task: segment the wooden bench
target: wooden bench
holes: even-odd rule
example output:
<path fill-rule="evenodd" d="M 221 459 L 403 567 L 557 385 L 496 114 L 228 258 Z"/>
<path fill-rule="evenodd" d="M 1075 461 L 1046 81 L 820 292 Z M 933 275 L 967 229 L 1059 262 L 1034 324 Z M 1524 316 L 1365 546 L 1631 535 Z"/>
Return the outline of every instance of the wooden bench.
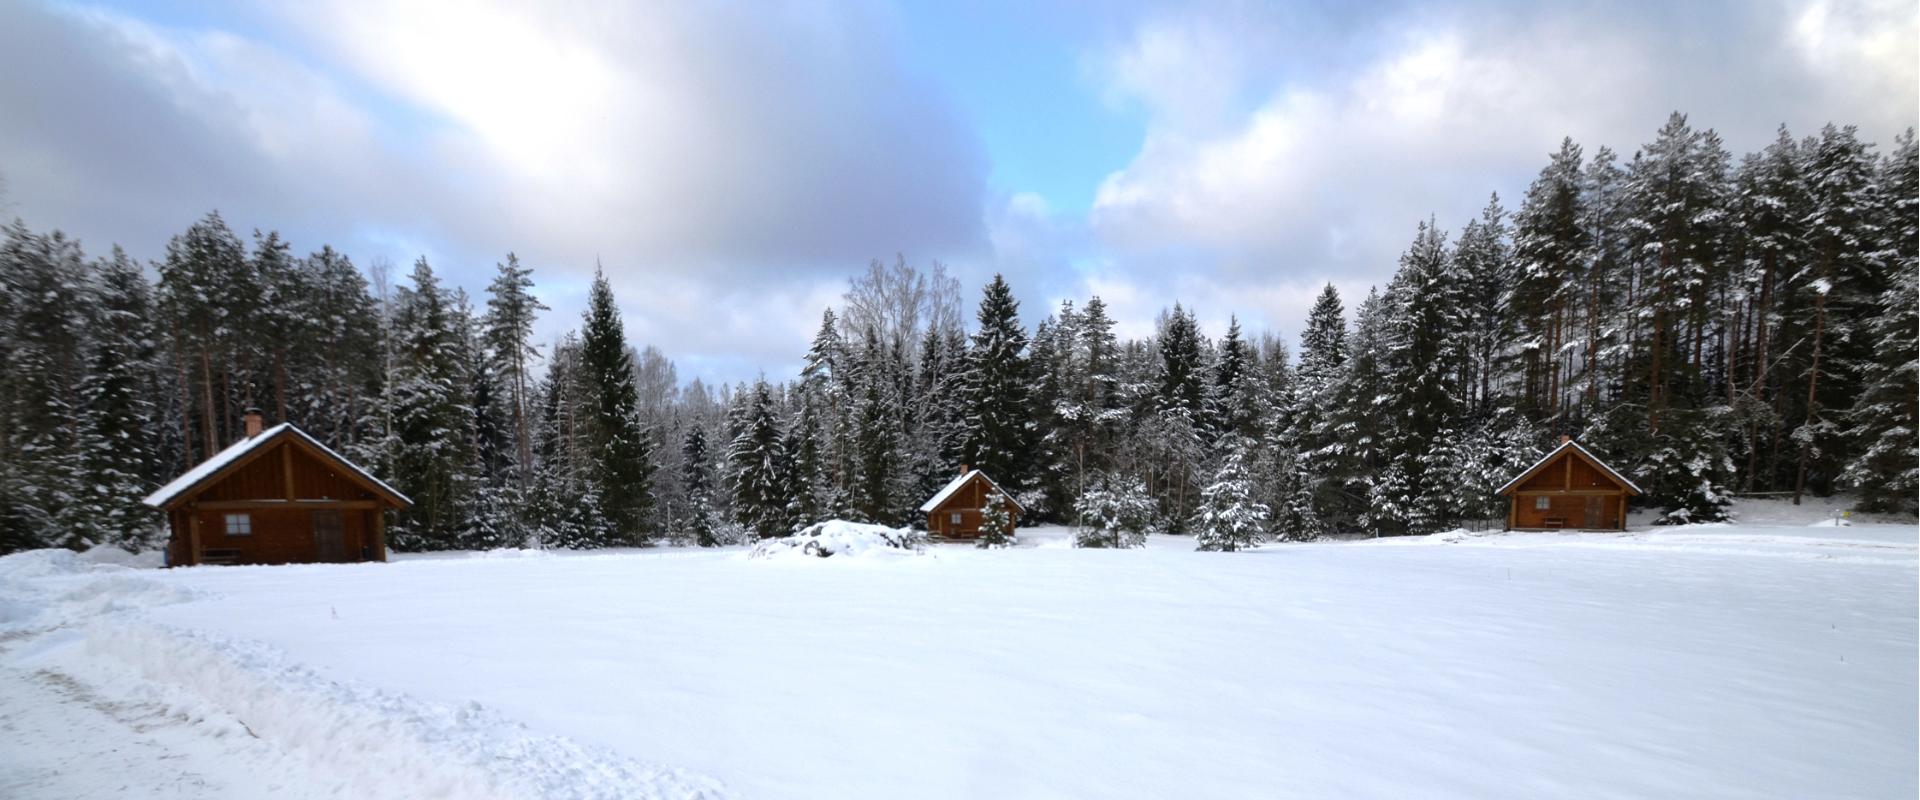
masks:
<path fill-rule="evenodd" d="M 228 548 L 210 548 L 202 551 L 200 563 L 205 564 L 231 565 L 239 563 L 241 554 L 240 549 Z"/>
<path fill-rule="evenodd" d="M 1551 517 L 1544 517 L 1541 522 L 1543 527 L 1558 528 L 1564 528 L 1567 521 L 1565 517 L 1555 516 Z"/>

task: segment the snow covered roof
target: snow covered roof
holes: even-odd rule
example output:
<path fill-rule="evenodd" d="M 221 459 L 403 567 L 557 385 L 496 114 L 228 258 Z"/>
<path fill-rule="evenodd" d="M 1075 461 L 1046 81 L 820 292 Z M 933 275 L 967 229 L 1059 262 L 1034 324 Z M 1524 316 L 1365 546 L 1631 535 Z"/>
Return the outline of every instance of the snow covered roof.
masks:
<path fill-rule="evenodd" d="M 1643 490 L 1632 481 L 1612 468 L 1594 454 L 1569 437 L 1568 439 L 1548 453 L 1506 484 L 1495 491 L 1495 495 L 1503 495 L 1531 476 L 1561 453 L 1569 448 L 1576 450 L 1602 471 L 1625 486 L 1635 494 L 1644 494 Z"/>
<path fill-rule="evenodd" d="M 246 438 L 227 447 L 144 498 L 143 503 L 150 507 L 161 508 L 188 491 L 284 435 L 296 436 L 357 475 L 404 504 L 411 505 L 410 499 L 290 423 L 281 423 L 255 436 Z"/>
<path fill-rule="evenodd" d="M 949 499 L 973 478 L 977 476 L 984 480 L 1022 512 L 1026 510 L 1014 497 L 978 469 L 970 469 L 952 480 L 931 498 L 919 507 L 919 511 L 924 513 L 933 511 Z"/>

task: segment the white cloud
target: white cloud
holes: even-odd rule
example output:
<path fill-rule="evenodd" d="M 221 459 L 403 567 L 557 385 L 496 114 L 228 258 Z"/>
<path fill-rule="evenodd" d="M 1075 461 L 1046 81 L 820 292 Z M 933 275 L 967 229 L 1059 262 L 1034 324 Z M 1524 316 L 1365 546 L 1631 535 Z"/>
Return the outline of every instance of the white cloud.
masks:
<path fill-rule="evenodd" d="M 1497 189 L 1511 208 L 1562 136 L 1629 155 L 1676 109 L 1689 112 L 1696 127 L 1717 127 L 1735 149 L 1763 146 L 1782 120 L 1804 135 L 1830 120 L 1861 123 L 1867 137 L 1887 141 L 1915 117 L 1916 17 L 1910 5 L 1845 6 L 1816 2 L 1783 9 L 1755 7 L 1408 8 L 1352 19 L 1341 29 L 1248 21 L 1242 5 L 1149 19 L 1092 64 L 1103 65 L 1108 93 L 1136 99 L 1150 114 L 1145 142 L 1133 160 L 1101 182 L 1090 216 L 1091 229 L 1114 266 L 1094 286 L 1141 299 L 1142 310 L 1179 299 L 1223 318 L 1227 310 L 1283 315 L 1272 323 L 1292 332 L 1323 279 L 1334 278 L 1351 307 L 1370 283 L 1385 282 L 1418 223 L 1432 213 L 1450 230 L 1470 219 Z M 1329 49 L 1368 55 L 1346 62 L 1321 58 Z"/>
<path fill-rule="evenodd" d="M 464 2 L 327 2 L 223 9 L 220 25 L 170 27 L 102 8 L 0 8 L 0 73 L 35 78 L 0 81 L 0 106 L 27 113 L 0 115 L 0 162 L 10 201 L 33 225 L 65 228 L 101 250 L 114 241 L 147 258 L 206 209 L 219 208 L 242 234 L 254 226 L 278 228 L 302 250 L 330 242 L 363 263 L 383 256 L 400 270 L 425 251 L 442 274 L 477 291 L 506 251 L 515 249 L 552 291 L 551 332 L 578 324 L 577 286 L 603 256 L 636 339 L 692 361 L 775 364 L 799 356 L 823 303 L 821 290 L 872 258 L 896 252 L 955 255 L 983 252 L 986 160 L 935 84 L 905 68 L 889 12 L 863 6 Z M 790 314 L 763 306 L 787 301 L 812 306 Z"/>

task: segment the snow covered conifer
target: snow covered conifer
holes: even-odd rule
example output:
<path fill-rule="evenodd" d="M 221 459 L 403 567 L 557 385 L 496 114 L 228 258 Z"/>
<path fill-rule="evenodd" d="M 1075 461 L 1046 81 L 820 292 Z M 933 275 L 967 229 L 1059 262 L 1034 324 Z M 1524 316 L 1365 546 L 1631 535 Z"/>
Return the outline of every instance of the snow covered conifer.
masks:
<path fill-rule="evenodd" d="M 77 505 L 95 544 L 113 544 L 135 553 L 151 545 L 158 530 L 153 514 L 139 502 L 153 485 L 154 459 L 153 410 L 147 380 L 154 370 L 150 292 L 139 267 L 116 246 L 110 259 L 95 264 L 100 321 L 91 368 L 80 385 L 80 467 L 84 484 Z"/>
<path fill-rule="evenodd" d="M 1861 510 L 1913 513 L 1920 484 L 1920 399 L 1920 344 L 1915 337 L 1920 328 L 1920 244 L 1920 171 L 1913 128 L 1898 139 L 1882 165 L 1880 194 L 1885 205 L 1886 270 L 1891 285 L 1878 296 L 1874 314 L 1865 325 L 1866 339 L 1873 343 L 1873 352 L 1859 365 L 1863 386 L 1846 418 L 1850 425 L 1846 433 L 1856 455 L 1846 466 L 1842 481 L 1857 491 Z"/>
<path fill-rule="evenodd" d="M 1131 548 L 1144 546 L 1147 528 L 1153 516 L 1154 502 L 1142 483 L 1131 480 L 1123 481 L 1104 475 L 1082 493 L 1076 506 L 1079 522 L 1075 530 L 1074 545 L 1081 548 Z"/>
<path fill-rule="evenodd" d="M 581 340 L 581 361 L 587 383 L 591 413 L 587 427 L 594 457 L 596 488 L 619 544 L 642 544 L 653 527 L 653 478 L 652 432 L 643 425 L 639 416 L 637 391 L 623 325 L 608 282 L 602 272 L 597 271 L 589 296 Z"/>
<path fill-rule="evenodd" d="M 464 473 L 470 461 L 469 434 L 472 410 L 463 390 L 467 379 L 452 304 L 425 257 L 415 262 L 411 287 L 401 291 L 395 318 L 395 333 L 399 355 L 389 396 L 394 418 L 391 459 L 395 485 L 415 502 L 410 509 L 396 513 L 391 532 L 392 542 L 397 549 L 444 549 L 458 546 L 457 534 L 468 511 Z"/>
<path fill-rule="evenodd" d="M 703 425 L 695 424 L 689 426 L 682 447 L 683 483 L 689 505 L 689 532 L 697 546 L 712 547 L 719 545 L 717 523 L 712 506 L 712 479 L 711 458 Z"/>
<path fill-rule="evenodd" d="M 531 269 L 522 267 L 515 254 L 510 252 L 505 262 L 497 265 L 497 275 L 489 286 L 488 310 L 484 323 L 484 336 L 494 372 L 499 375 L 505 390 L 503 401 L 507 409 L 507 423 L 511 432 L 515 471 L 518 482 L 524 483 L 532 467 L 534 422 L 532 391 L 533 378 L 528 369 L 529 361 L 539 357 L 538 348 L 531 343 L 537 312 L 548 309 L 532 293 Z"/>
<path fill-rule="evenodd" d="M 1193 525 L 1198 551 L 1236 551 L 1252 547 L 1264 538 L 1267 524 L 1271 515 L 1268 506 L 1255 500 L 1254 483 L 1246 464 L 1249 444 L 1237 438 L 1225 444 L 1220 465 L 1211 482 L 1202 492 L 1201 501 L 1194 517 Z"/>
<path fill-rule="evenodd" d="M 746 400 L 738 434 L 729 447 L 727 455 L 733 478 L 733 511 L 736 519 L 759 537 L 766 538 L 787 533 L 787 481 L 783 471 L 785 460 L 781 452 L 781 438 L 775 415 L 771 390 L 763 378 L 756 382 Z"/>
<path fill-rule="evenodd" d="M 1018 319 L 1018 303 L 1004 278 L 998 274 L 984 290 L 977 317 L 980 328 L 972 335 L 972 347 L 967 353 L 964 389 L 967 462 L 1007 483 L 1011 491 L 1018 491 L 1029 470 L 1029 367 L 1026 352 L 1029 340 Z"/>
<path fill-rule="evenodd" d="M 1008 503 L 1005 495 L 996 490 L 985 495 L 979 537 L 977 547 L 984 549 L 1012 547 L 1016 542 L 1014 518 L 1007 508 Z"/>

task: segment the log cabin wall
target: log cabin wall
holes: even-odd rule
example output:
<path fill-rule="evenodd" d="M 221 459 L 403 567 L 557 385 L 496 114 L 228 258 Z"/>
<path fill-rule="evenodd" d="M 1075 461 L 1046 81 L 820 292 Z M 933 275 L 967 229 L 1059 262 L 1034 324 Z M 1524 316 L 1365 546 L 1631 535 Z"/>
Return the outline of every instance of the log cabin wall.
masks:
<path fill-rule="evenodd" d="M 292 434 L 255 452 L 169 506 L 168 519 L 172 535 L 168 544 L 168 563 L 176 566 L 209 563 L 242 564 L 385 561 L 384 510 L 397 505 L 374 490 L 374 486 L 326 453 Z"/>
<path fill-rule="evenodd" d="M 927 523 L 929 532 L 943 538 L 970 539 L 980 535 L 986 498 L 993 490 L 991 482 L 981 475 L 977 474 L 958 491 L 930 512 Z M 1018 523 L 1020 512 L 1017 505 L 1009 500 L 1004 504 L 1013 520 Z M 954 515 L 958 515 L 958 521 L 954 522 Z"/>
<path fill-rule="evenodd" d="M 288 438 L 270 447 L 258 456 L 204 489 L 194 498 L 194 502 L 293 499 L 373 500 L 375 495 L 356 480 L 346 477 L 342 472 Z"/>
<path fill-rule="evenodd" d="M 1515 529 L 1559 529 L 1624 530 L 1625 508 L 1628 492 L 1600 468 L 1569 450 L 1544 466 L 1512 491 L 1509 527 Z"/>

